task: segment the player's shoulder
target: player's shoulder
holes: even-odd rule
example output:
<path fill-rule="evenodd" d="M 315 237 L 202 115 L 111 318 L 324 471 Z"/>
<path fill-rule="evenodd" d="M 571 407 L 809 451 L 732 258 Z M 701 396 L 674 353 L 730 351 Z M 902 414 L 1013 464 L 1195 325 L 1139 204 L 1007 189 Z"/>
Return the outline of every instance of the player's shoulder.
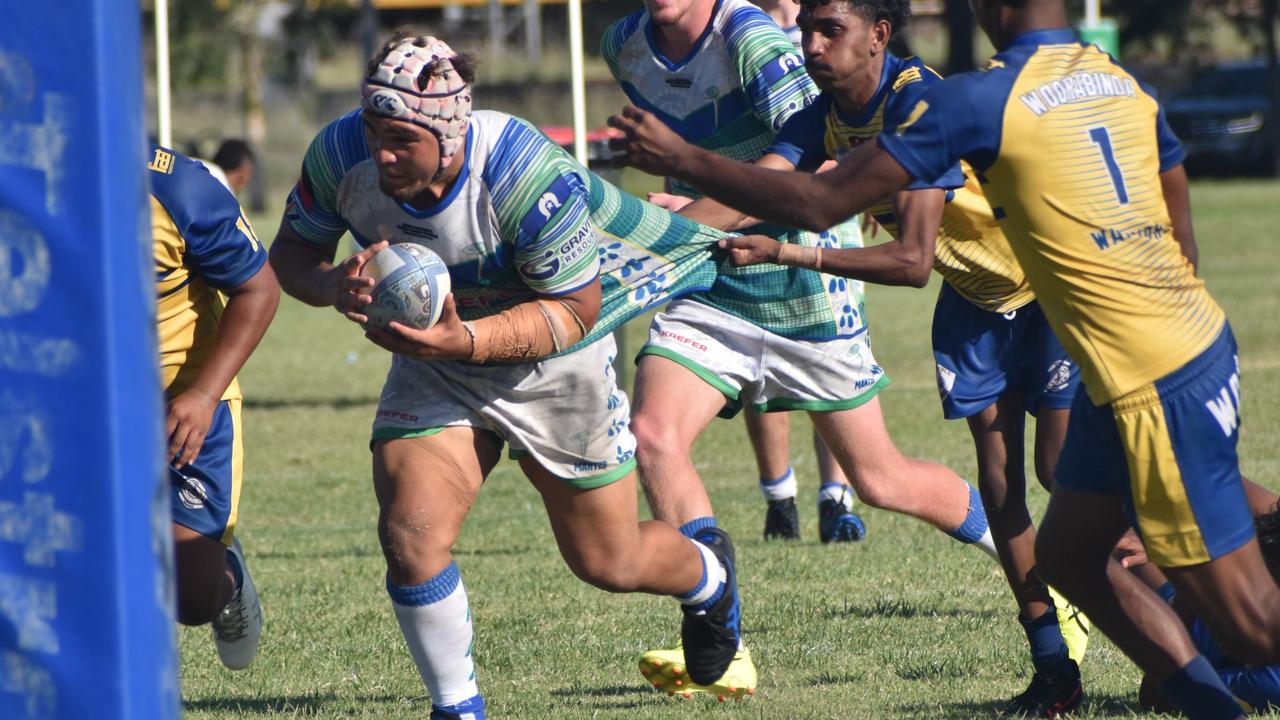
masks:
<path fill-rule="evenodd" d="M 205 219 L 223 217 L 238 217 L 240 213 L 238 202 L 226 187 L 210 174 L 203 164 L 168 148 L 157 145 L 153 147 L 148 167 L 152 195 L 181 228 Z"/>
<path fill-rule="evenodd" d="M 955 111 L 965 108 L 981 111 L 997 112 L 1002 110 L 1016 82 L 1023 63 L 1016 62 L 1004 52 L 990 59 L 986 65 L 975 70 L 950 76 L 932 83 L 921 98 L 934 106 L 943 106 Z"/>
<path fill-rule="evenodd" d="M 518 149 L 527 145 L 554 144 L 547 136 L 525 119 L 499 111 L 489 110 L 477 110 L 472 113 L 468 130 L 470 134 L 469 143 L 478 150 L 482 149 L 488 154 L 499 153 Z"/>
<path fill-rule="evenodd" d="M 753 26 L 763 22 L 767 23 L 777 30 L 779 34 L 785 37 L 785 33 L 777 25 L 761 8 L 748 0 L 723 0 L 719 3 L 713 22 L 722 33 L 740 32 L 744 27 Z"/>
<path fill-rule="evenodd" d="M 723 36 L 729 50 L 738 54 L 766 51 L 776 54 L 780 52 L 794 53 L 795 47 L 785 33 L 768 14 L 756 5 L 746 0 L 721 0 L 712 22 L 717 32 Z"/>
<path fill-rule="evenodd" d="M 901 58 L 887 53 L 885 61 L 887 65 L 884 81 L 886 111 L 891 115 L 907 112 L 923 94 L 936 84 L 942 81 L 942 76 L 916 57 L 912 56 Z"/>
<path fill-rule="evenodd" d="M 369 155 L 364 136 L 363 111 L 357 108 L 327 123 L 315 136 L 308 152 L 319 152 L 336 157 L 352 155 Z"/>
<path fill-rule="evenodd" d="M 601 47 L 606 52 L 611 49 L 616 50 L 641 29 L 643 20 L 647 15 L 647 11 L 641 10 L 627 15 L 611 23 L 606 29 L 602 36 Z"/>

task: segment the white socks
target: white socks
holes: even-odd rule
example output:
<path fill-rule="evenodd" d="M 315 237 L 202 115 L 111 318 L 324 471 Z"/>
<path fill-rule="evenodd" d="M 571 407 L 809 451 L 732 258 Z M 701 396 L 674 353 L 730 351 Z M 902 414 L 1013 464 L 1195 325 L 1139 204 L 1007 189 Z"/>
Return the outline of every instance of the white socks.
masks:
<path fill-rule="evenodd" d="M 420 585 L 405 587 L 394 586 L 388 579 L 387 587 L 392 600 L 396 617 L 418 670 L 429 691 L 433 705 L 443 707 L 452 706 L 479 695 L 471 652 L 473 639 L 472 623 L 467 597 L 455 563 L 451 563 L 445 570 Z"/>

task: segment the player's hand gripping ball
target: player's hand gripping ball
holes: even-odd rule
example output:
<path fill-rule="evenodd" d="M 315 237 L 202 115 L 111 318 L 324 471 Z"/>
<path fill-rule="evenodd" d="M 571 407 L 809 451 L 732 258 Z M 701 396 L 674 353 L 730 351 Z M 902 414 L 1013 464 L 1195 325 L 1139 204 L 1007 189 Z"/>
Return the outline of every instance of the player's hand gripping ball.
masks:
<path fill-rule="evenodd" d="M 451 288 L 450 276 L 443 260 L 427 247 L 411 243 L 391 244 L 374 254 L 364 267 L 363 274 L 373 279 L 375 284 L 370 293 L 373 301 L 362 309 L 372 325 L 382 328 L 394 321 L 416 329 L 428 329 L 439 320 L 445 299 Z"/>

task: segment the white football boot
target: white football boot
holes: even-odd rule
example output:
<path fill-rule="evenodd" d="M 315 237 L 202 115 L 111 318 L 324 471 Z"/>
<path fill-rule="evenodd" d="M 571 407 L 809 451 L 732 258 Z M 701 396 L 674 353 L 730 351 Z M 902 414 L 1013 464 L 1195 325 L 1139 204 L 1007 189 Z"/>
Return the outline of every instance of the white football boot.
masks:
<path fill-rule="evenodd" d="M 242 572 L 242 584 L 212 623 L 212 631 L 220 659 L 228 669 L 239 670 L 248 667 L 256 656 L 263 625 L 263 613 L 258 595 L 249 572 L 239 540 L 235 538 L 228 551 L 235 554 Z"/>

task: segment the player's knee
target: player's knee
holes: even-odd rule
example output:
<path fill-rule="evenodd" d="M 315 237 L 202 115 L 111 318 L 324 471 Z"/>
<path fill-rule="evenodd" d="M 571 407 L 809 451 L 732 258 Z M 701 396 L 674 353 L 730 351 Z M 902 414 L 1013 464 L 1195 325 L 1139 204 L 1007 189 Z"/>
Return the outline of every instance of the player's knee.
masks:
<path fill-rule="evenodd" d="M 857 473 L 850 477 L 851 483 L 857 497 L 862 503 L 873 508 L 893 511 L 898 510 L 899 494 L 893 483 L 884 481 L 874 473 Z"/>
<path fill-rule="evenodd" d="M 442 557 L 447 559 L 450 549 L 450 543 L 437 539 L 426 525 L 405 514 L 392 512 L 383 514 L 379 522 L 379 536 L 391 578 L 422 575 L 423 568 L 438 566 Z"/>
<path fill-rule="evenodd" d="M 643 465 L 662 461 L 663 458 L 676 456 L 688 452 L 690 445 L 681 438 L 675 423 L 669 419 L 659 418 L 650 413 L 641 411 L 634 415 L 630 424 L 630 428 L 637 441 L 637 461 Z"/>
<path fill-rule="evenodd" d="M 575 575 L 585 582 L 599 589 L 614 593 L 634 592 L 637 587 L 637 573 L 630 563 L 622 562 L 616 557 L 611 557 L 605 553 L 587 553 L 571 560 L 569 564 Z"/>

